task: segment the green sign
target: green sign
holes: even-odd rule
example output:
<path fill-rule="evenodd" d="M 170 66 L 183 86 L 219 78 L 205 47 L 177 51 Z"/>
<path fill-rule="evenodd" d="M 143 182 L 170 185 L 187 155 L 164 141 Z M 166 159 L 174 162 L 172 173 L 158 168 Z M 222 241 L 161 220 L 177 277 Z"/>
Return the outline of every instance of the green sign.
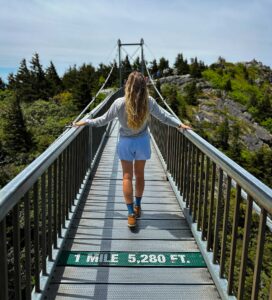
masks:
<path fill-rule="evenodd" d="M 116 266 L 123 267 L 134 266 L 161 267 L 165 266 L 170 267 L 206 267 L 205 262 L 200 252 L 95 252 L 83 251 L 79 252 L 75 251 L 62 251 L 62 252 L 58 261 L 58 265 L 67 266 Z"/>

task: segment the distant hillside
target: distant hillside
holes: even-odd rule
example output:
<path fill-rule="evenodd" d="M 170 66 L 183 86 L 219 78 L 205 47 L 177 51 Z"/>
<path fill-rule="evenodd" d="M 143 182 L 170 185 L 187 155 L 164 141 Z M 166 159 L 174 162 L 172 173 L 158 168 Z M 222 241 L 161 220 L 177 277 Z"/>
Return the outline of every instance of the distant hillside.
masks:
<path fill-rule="evenodd" d="M 233 159 L 269 185 L 272 186 L 272 168 L 271 164 L 272 158 L 272 70 L 261 63 L 254 60 L 250 62 L 240 63 L 232 63 L 226 62 L 223 58 L 219 58 L 218 62 L 213 64 L 202 71 L 200 76 L 193 76 L 189 74 L 183 75 L 173 75 L 157 79 L 156 84 L 175 112 L 179 115 L 181 119 L 189 122 L 198 133 Z"/>

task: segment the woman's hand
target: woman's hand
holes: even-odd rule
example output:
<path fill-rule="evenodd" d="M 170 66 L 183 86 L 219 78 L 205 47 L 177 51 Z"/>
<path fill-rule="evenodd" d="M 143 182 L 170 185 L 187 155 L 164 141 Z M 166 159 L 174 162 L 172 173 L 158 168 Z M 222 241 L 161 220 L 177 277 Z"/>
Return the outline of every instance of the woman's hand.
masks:
<path fill-rule="evenodd" d="M 74 123 L 73 122 L 73 127 L 84 126 L 88 124 L 87 122 L 83 121 L 79 121 Z"/>
<path fill-rule="evenodd" d="M 188 130 L 193 129 L 189 126 L 181 123 L 178 128 L 179 129 L 183 129 Z"/>

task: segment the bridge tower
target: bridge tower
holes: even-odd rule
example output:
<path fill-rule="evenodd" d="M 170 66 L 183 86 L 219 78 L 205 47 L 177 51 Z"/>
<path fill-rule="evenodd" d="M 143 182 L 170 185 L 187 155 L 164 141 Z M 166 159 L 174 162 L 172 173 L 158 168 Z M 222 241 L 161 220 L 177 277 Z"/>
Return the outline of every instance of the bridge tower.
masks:
<path fill-rule="evenodd" d="M 119 83 L 121 88 L 122 86 L 122 69 L 121 52 L 121 47 L 124 46 L 140 46 L 141 48 L 141 72 L 144 73 L 144 52 L 143 45 L 144 47 L 144 42 L 143 38 L 141 38 L 140 43 L 122 43 L 120 39 L 118 39 L 118 44 L 119 62 Z"/>

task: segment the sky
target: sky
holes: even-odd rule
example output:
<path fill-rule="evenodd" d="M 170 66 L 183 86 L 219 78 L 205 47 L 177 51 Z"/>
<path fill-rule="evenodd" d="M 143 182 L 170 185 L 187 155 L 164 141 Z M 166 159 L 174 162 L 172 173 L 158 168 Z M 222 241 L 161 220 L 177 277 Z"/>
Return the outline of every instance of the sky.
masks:
<path fill-rule="evenodd" d="M 5 80 L 10 72 L 16 72 L 23 57 L 29 62 L 36 51 L 39 55 L 41 62 L 45 69 L 52 60 L 61 76 L 71 66 L 75 64 L 79 66 L 84 63 L 91 63 L 96 67 L 100 63 L 109 64 L 115 58 L 117 51 L 116 47 L 118 38 L 123 43 L 138 43 L 142 37 L 145 43 L 144 52 L 146 60 L 150 61 L 164 56 L 172 65 L 178 53 L 182 53 L 185 58 L 197 57 L 207 64 L 215 62 L 220 55 L 231 62 L 249 61 L 254 58 L 266 65 L 272 66 L 272 36 L 271 32 L 272 24 L 272 0 L 140 0 L 23 0 L 0 0 L 0 77 Z M 131 56 L 139 47 L 125 47 L 122 51 L 123 58 L 126 50 Z"/>

